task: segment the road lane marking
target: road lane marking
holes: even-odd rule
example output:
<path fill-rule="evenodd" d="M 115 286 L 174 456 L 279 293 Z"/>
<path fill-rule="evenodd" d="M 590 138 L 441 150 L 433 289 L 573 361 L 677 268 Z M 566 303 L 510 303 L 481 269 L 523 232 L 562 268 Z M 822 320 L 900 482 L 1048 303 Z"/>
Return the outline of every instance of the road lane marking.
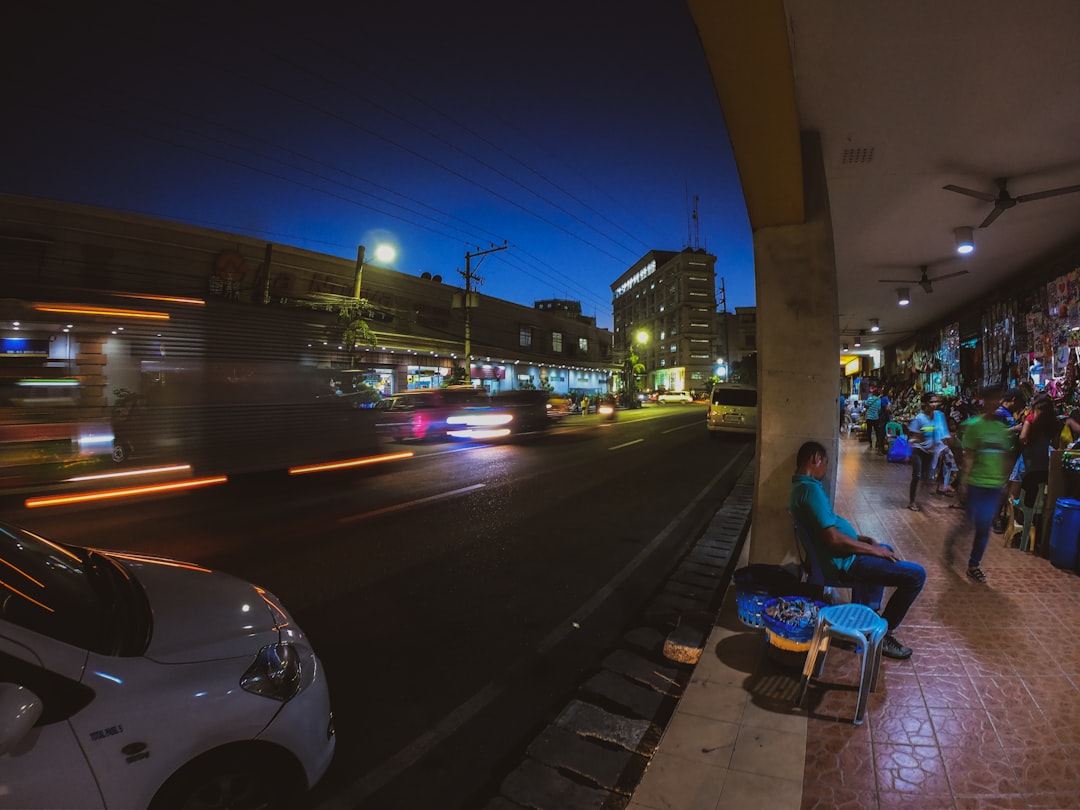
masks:
<path fill-rule="evenodd" d="M 486 487 L 485 482 L 411 501 L 401 503 L 359 514 L 339 518 L 337 523 L 348 523 L 408 509 L 421 505 L 453 497 Z"/>
<path fill-rule="evenodd" d="M 316 810 L 347 810 L 353 808 L 414 765 L 497 699 L 507 690 L 509 684 L 492 681 L 449 713 L 433 728 L 421 734 L 403 748 L 349 785 L 337 795 L 329 798 L 317 806 Z M 576 610 L 537 646 L 537 653 L 545 654 L 578 628 L 614 593 L 618 586 L 632 575 L 668 537 L 679 523 L 719 482 L 727 472 L 745 453 L 740 452 L 705 486 L 685 508 L 600 591 Z M 534 662 L 534 655 L 526 655 L 514 662 L 506 671 L 511 674 L 523 671 Z"/>
<path fill-rule="evenodd" d="M 692 428 L 701 426 L 701 422 L 691 422 L 674 428 L 670 428 L 662 431 L 662 435 L 665 434 L 688 428 Z"/>
<path fill-rule="evenodd" d="M 610 447 L 608 450 L 611 451 L 634 445 L 635 444 L 640 443 L 645 440 L 640 438 L 628 442 Z"/>

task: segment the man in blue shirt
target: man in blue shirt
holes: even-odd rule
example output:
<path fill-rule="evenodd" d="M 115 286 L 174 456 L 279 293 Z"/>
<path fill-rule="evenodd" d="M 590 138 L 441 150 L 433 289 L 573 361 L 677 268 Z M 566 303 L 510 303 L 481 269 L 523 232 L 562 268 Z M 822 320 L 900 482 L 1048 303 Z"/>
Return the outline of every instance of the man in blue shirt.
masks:
<path fill-rule="evenodd" d="M 854 600 L 864 604 L 879 604 L 884 587 L 894 587 L 895 591 L 881 613 L 889 628 L 883 643 L 883 656 L 906 660 L 913 651 L 896 640 L 894 633 L 923 588 L 926 576 L 925 569 L 916 563 L 903 561 L 890 546 L 878 543 L 868 536 L 859 535 L 850 522 L 835 514 L 822 484 L 828 465 L 827 451 L 821 443 L 809 441 L 798 451 L 788 507 L 794 519 L 804 530 L 827 577 L 834 577 L 852 587 Z"/>

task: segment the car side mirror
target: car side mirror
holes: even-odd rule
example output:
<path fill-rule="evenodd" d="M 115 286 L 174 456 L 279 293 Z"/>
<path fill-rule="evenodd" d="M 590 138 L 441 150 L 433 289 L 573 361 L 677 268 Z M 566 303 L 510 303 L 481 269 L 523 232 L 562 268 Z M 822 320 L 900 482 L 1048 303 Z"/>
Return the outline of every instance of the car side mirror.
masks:
<path fill-rule="evenodd" d="M 0 756 L 10 753 L 26 736 L 37 722 L 43 711 L 43 702 L 35 693 L 24 687 L 13 683 L 0 683 Z"/>

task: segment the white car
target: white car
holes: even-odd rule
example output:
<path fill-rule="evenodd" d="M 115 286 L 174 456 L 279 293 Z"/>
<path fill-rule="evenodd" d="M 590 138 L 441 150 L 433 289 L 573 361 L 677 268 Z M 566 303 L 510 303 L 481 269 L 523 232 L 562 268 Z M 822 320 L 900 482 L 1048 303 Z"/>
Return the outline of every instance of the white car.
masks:
<path fill-rule="evenodd" d="M 689 392 L 683 391 L 671 391 L 658 394 L 658 403 L 690 403 L 693 401 Z"/>
<path fill-rule="evenodd" d="M 242 580 L 186 562 L 58 544 L 11 525 L 0 523 L 0 808 L 147 808 L 276 807 L 294 800 L 321 778 L 331 763 L 336 741 L 326 678 L 321 665 L 298 627 L 274 595 Z"/>

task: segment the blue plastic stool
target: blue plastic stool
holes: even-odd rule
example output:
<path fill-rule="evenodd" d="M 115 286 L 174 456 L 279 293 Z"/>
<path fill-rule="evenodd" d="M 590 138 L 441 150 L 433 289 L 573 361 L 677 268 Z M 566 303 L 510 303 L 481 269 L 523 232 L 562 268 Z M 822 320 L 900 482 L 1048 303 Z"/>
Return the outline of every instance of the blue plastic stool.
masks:
<path fill-rule="evenodd" d="M 854 721 L 856 725 L 863 723 L 870 693 L 876 689 L 882 653 L 882 642 L 888 630 L 888 623 L 872 609 L 864 605 L 851 603 L 826 607 L 820 610 L 814 635 L 806 658 L 796 705 L 801 706 L 804 701 L 810 679 L 818 663 L 817 659 L 820 652 L 820 667 L 824 666 L 829 644 L 832 639 L 840 639 L 854 644 L 856 653 L 862 653 L 862 661 L 858 700 Z"/>

